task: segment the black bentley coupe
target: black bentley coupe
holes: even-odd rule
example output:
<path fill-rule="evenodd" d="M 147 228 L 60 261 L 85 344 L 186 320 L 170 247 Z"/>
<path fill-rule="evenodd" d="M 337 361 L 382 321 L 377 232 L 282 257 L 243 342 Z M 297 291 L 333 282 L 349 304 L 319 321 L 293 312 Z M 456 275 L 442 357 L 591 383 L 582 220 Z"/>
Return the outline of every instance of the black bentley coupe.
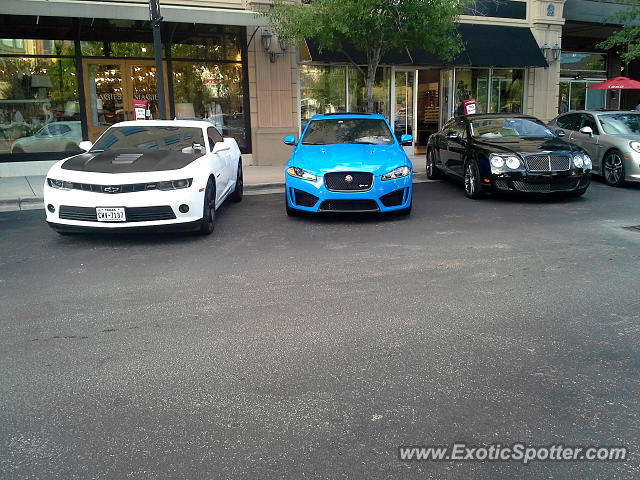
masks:
<path fill-rule="evenodd" d="M 427 175 L 430 179 L 440 178 L 444 174 L 463 180 L 466 194 L 469 198 L 477 199 L 491 192 L 507 192 L 537 194 L 549 194 L 560 193 L 572 196 L 580 196 L 587 190 L 591 179 L 592 162 L 585 150 L 560 138 L 565 135 L 562 130 L 551 131 L 542 121 L 532 116 L 517 114 L 496 113 L 492 114 L 478 114 L 455 117 L 429 138 L 426 161 Z"/>

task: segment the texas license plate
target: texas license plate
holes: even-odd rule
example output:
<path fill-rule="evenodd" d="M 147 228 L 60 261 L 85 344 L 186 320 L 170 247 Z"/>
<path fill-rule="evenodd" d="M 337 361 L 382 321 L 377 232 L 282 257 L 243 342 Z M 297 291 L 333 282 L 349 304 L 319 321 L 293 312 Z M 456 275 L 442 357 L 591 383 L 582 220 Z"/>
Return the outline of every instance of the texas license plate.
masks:
<path fill-rule="evenodd" d="M 113 207 L 105 208 L 101 208 L 96 208 L 97 220 L 103 222 L 126 222 L 125 209 L 123 208 L 111 208 Z"/>

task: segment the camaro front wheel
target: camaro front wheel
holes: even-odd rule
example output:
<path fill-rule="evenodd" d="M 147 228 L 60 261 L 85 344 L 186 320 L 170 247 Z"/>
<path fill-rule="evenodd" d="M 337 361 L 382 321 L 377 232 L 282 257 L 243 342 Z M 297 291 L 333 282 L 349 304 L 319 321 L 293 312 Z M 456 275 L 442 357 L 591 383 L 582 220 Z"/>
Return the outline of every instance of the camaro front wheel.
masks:
<path fill-rule="evenodd" d="M 215 191 L 212 179 L 209 179 L 205 190 L 202 221 L 199 232 L 204 235 L 210 235 L 214 230 L 215 218 L 216 214 L 215 209 Z"/>
<path fill-rule="evenodd" d="M 230 196 L 230 199 L 234 202 L 240 202 L 243 197 L 243 178 L 242 159 L 240 159 L 238 165 L 236 182 L 234 190 Z"/>

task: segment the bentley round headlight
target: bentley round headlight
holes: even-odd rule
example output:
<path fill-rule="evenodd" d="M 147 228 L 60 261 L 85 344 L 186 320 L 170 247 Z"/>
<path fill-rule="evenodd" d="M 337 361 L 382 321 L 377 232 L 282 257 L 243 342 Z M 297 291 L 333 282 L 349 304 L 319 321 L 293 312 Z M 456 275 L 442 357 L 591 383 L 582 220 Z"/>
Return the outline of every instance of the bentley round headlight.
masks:
<path fill-rule="evenodd" d="M 592 162 L 591 158 L 587 155 L 585 153 L 584 158 L 584 168 L 587 169 L 591 169 L 592 167 Z"/>
<path fill-rule="evenodd" d="M 519 158 L 514 156 L 508 156 L 506 160 L 506 164 L 508 168 L 512 169 L 516 169 L 520 167 L 521 163 Z"/>
<path fill-rule="evenodd" d="M 573 159 L 575 167 L 580 168 L 582 168 L 584 164 L 584 160 L 581 154 L 576 154 Z"/>
<path fill-rule="evenodd" d="M 490 157 L 490 161 L 491 165 L 495 168 L 501 168 L 504 166 L 505 162 L 504 158 L 498 155 L 492 154 Z"/>

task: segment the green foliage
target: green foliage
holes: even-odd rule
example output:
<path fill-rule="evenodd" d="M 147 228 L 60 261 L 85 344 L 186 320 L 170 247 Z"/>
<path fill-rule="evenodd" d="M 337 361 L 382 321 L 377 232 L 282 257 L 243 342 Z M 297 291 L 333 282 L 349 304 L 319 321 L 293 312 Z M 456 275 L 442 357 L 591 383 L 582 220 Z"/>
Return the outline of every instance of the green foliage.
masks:
<path fill-rule="evenodd" d="M 624 4 L 629 7 L 625 10 L 602 21 L 606 23 L 617 23 L 624 25 L 621 29 L 616 31 L 606 40 L 598 44 L 597 47 L 606 50 L 615 49 L 621 56 L 623 61 L 628 62 L 640 57 L 640 26 L 636 25 L 640 20 L 640 0 L 624 0 Z"/>
<path fill-rule="evenodd" d="M 282 0 L 275 0 L 273 9 L 267 13 L 277 34 L 285 39 L 300 41 L 308 37 L 317 41 L 320 49 L 341 51 L 348 57 L 345 46 L 350 45 L 358 51 L 364 53 L 367 59 L 367 71 L 351 60 L 365 78 L 369 110 L 373 104 L 373 84 L 376 70 L 383 55 L 393 49 L 421 48 L 450 60 L 461 48 L 461 42 L 455 28 L 455 21 L 470 0 L 315 0 L 310 4 L 286 3 Z"/>

